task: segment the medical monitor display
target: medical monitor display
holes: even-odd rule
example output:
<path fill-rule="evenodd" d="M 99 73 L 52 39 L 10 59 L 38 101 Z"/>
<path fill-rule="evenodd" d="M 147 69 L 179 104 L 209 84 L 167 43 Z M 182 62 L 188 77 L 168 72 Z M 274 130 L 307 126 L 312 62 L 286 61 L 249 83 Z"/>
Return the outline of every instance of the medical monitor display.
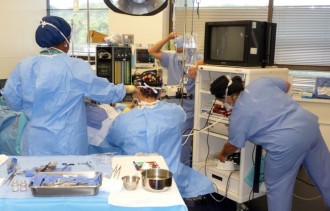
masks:
<path fill-rule="evenodd" d="M 274 64 L 276 29 L 276 23 L 247 20 L 240 21 L 216 22 L 206 22 L 205 25 L 204 52 L 204 63 L 208 64 L 234 66 L 259 66 L 263 67 Z"/>
<path fill-rule="evenodd" d="M 135 50 L 135 67 L 155 67 L 155 58 L 150 55 L 147 48 L 138 48 L 136 49 Z"/>
<path fill-rule="evenodd" d="M 220 27 L 213 27 L 211 30 L 211 41 L 212 45 L 210 51 L 211 51 L 210 55 L 212 60 L 222 60 L 243 61 L 244 57 L 244 53 L 245 31 L 245 27 L 243 26 L 234 26 L 224 27 L 218 26 Z"/>

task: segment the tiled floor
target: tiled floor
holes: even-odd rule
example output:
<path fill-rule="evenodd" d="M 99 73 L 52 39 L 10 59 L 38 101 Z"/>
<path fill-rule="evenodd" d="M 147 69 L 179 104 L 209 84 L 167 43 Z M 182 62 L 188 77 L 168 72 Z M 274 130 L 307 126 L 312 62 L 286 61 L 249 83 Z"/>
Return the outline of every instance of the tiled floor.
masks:
<path fill-rule="evenodd" d="M 311 181 L 306 173 L 304 169 L 301 168 L 298 175 L 295 186 L 293 200 L 292 211 L 330 211 L 330 209 L 327 209 L 323 202 L 322 198 L 319 193 L 313 185 Z M 219 203 L 214 200 L 209 195 L 192 200 L 193 199 L 185 199 L 189 211 L 237 211 L 237 206 L 236 202 L 226 199 Z M 267 200 L 266 196 L 264 196 L 245 203 L 249 211 L 267 211 Z M 217 199 L 222 199 L 222 196 L 216 195 Z"/>

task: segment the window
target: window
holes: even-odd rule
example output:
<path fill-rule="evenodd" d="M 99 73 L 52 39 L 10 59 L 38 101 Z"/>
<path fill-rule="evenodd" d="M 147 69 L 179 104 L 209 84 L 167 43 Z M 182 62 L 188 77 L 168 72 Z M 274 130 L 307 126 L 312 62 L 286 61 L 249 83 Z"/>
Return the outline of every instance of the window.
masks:
<path fill-rule="evenodd" d="M 293 6 L 289 5 L 282 5 L 287 3 L 285 2 L 280 4 L 281 1 L 275 0 L 273 10 L 273 22 L 277 23 L 276 53 L 275 60 L 278 64 L 290 65 L 325 66 L 330 66 L 330 4 L 326 5 L 316 5 L 313 1 L 313 5 L 297 5 Z"/>
<path fill-rule="evenodd" d="M 204 38 L 205 22 L 227 21 L 242 20 L 246 20 L 267 21 L 268 15 L 268 0 L 259 0 L 257 4 L 252 1 L 246 2 L 242 5 L 242 0 L 211 1 L 211 0 L 208 1 L 200 0 L 199 17 L 196 11 L 197 4 L 192 5 L 192 1 L 188 1 L 186 21 L 186 32 L 192 32 L 197 35 L 198 49 L 198 53 L 203 54 L 204 46 Z M 180 0 L 176 2 L 175 9 L 175 20 L 173 26 L 178 33 L 183 33 L 185 25 L 185 15 L 184 0 Z"/>
<path fill-rule="evenodd" d="M 91 55 L 95 55 L 95 44 L 88 45 L 88 11 L 89 13 L 89 30 L 94 30 L 104 34 L 108 34 L 109 8 L 105 4 L 103 0 L 88 0 L 84 1 L 70 0 L 48 0 L 48 14 L 62 17 L 71 25 L 72 31 L 71 44 L 69 53 L 75 56 L 87 56 L 89 52 Z M 89 3 L 89 11 L 87 9 Z M 90 51 L 88 51 L 88 47 L 90 47 Z"/>
<path fill-rule="evenodd" d="M 177 31 L 182 33 L 184 28 L 184 24 L 186 24 L 186 32 L 192 31 L 198 35 L 198 52 L 203 54 L 204 42 L 204 24 L 208 21 L 254 20 L 259 21 L 266 21 L 270 19 L 277 24 L 276 49 L 275 52 L 275 62 L 279 65 L 288 67 L 292 69 L 317 70 L 330 70 L 330 2 L 327 0 L 306 0 L 296 1 L 278 0 L 270 1 L 275 5 L 271 5 L 271 14 L 269 12 L 268 1 L 223 0 L 225 1 L 201 0 L 194 1 L 177 0 L 175 4 L 175 18 L 173 22 L 173 28 Z M 196 12 L 197 2 L 199 2 L 199 16 L 198 18 Z M 186 16 L 184 5 L 187 1 Z M 269 13 L 273 17 L 268 17 Z"/>
<path fill-rule="evenodd" d="M 188 7 L 192 7 L 194 2 L 195 6 L 196 6 L 199 4 L 200 7 L 233 7 L 252 6 L 268 6 L 268 4 L 269 0 L 248 0 L 250 1 L 242 0 L 224 0 L 218 1 L 212 0 L 176 0 L 176 5 L 179 7 L 183 7 L 186 1 Z"/>

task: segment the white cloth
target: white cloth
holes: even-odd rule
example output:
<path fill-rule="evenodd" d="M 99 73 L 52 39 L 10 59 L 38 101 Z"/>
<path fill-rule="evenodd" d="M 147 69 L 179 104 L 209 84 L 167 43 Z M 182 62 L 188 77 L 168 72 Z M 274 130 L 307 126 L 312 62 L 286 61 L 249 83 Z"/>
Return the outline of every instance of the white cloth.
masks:
<path fill-rule="evenodd" d="M 124 188 L 120 191 L 113 192 L 109 194 L 108 201 L 109 204 L 117 206 L 134 207 L 160 207 L 180 205 L 186 206 L 181 196 L 174 180 L 172 181 L 172 185 L 168 191 L 162 192 L 150 192 L 145 190 L 142 186 L 142 181 L 141 172 L 136 170 L 133 161 L 138 162 L 156 161 L 160 168 L 164 169 L 168 169 L 165 161 L 162 156 L 131 156 L 127 157 L 115 156 L 112 161 L 112 167 L 114 168 L 116 165 L 121 166 L 120 178 L 127 175 L 138 175 L 141 177 L 140 181 L 136 190 L 130 191 L 124 189 Z"/>
<path fill-rule="evenodd" d="M 3 155 L 5 154 L 0 154 L 0 166 L 7 161 L 8 157 L 9 156 Z"/>
<path fill-rule="evenodd" d="M 98 106 L 102 108 L 106 111 L 106 112 L 108 116 L 109 117 L 102 121 L 102 127 L 99 129 L 98 129 L 91 127 L 87 127 L 88 139 L 90 145 L 99 146 L 101 145 L 108 133 L 109 129 L 111 126 L 114 120 L 121 112 L 120 112 L 113 107 L 109 105 L 105 104 L 102 104 Z"/>
<path fill-rule="evenodd" d="M 8 158 L 9 157 L 3 154 L 0 154 L 0 166 L 6 162 Z M 5 178 L 0 178 L 0 184 L 2 184 Z"/>

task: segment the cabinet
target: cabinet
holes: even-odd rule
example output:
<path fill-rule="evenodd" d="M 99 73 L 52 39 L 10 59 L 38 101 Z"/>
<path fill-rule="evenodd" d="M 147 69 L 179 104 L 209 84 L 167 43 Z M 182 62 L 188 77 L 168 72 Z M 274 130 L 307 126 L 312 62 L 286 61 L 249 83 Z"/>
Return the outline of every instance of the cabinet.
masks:
<path fill-rule="evenodd" d="M 306 99 L 302 98 L 299 96 L 293 96 L 293 99 L 297 102 L 305 109 L 318 116 L 319 120 L 320 130 L 330 152 L 330 115 L 329 111 L 330 105 L 330 100 L 328 99 Z"/>
<path fill-rule="evenodd" d="M 199 67 L 198 73 L 195 83 L 195 100 L 194 123 L 193 153 L 192 160 L 192 165 L 194 169 L 204 174 L 212 180 L 217 188 L 218 193 L 238 203 L 243 203 L 251 199 L 252 195 L 252 189 L 244 180 L 249 171 L 253 167 L 254 157 L 254 144 L 247 142 L 245 147 L 240 150 L 240 164 L 236 166 L 237 171 L 220 170 L 217 166 L 217 155 L 222 148 L 223 144 L 228 140 L 228 127 L 229 121 L 228 117 L 221 116 L 212 112 L 209 112 L 215 98 L 209 91 L 211 82 L 222 75 L 229 75 L 231 78 L 237 75 L 241 77 L 246 85 L 253 80 L 262 76 L 271 77 L 276 77 L 288 80 L 289 76 L 287 68 L 268 67 L 264 68 L 254 67 L 239 67 L 213 66 L 205 65 Z M 254 199 L 265 194 L 265 188 L 257 193 L 253 194 Z M 216 121 L 218 122 L 213 126 L 205 130 L 201 130 Z"/>

